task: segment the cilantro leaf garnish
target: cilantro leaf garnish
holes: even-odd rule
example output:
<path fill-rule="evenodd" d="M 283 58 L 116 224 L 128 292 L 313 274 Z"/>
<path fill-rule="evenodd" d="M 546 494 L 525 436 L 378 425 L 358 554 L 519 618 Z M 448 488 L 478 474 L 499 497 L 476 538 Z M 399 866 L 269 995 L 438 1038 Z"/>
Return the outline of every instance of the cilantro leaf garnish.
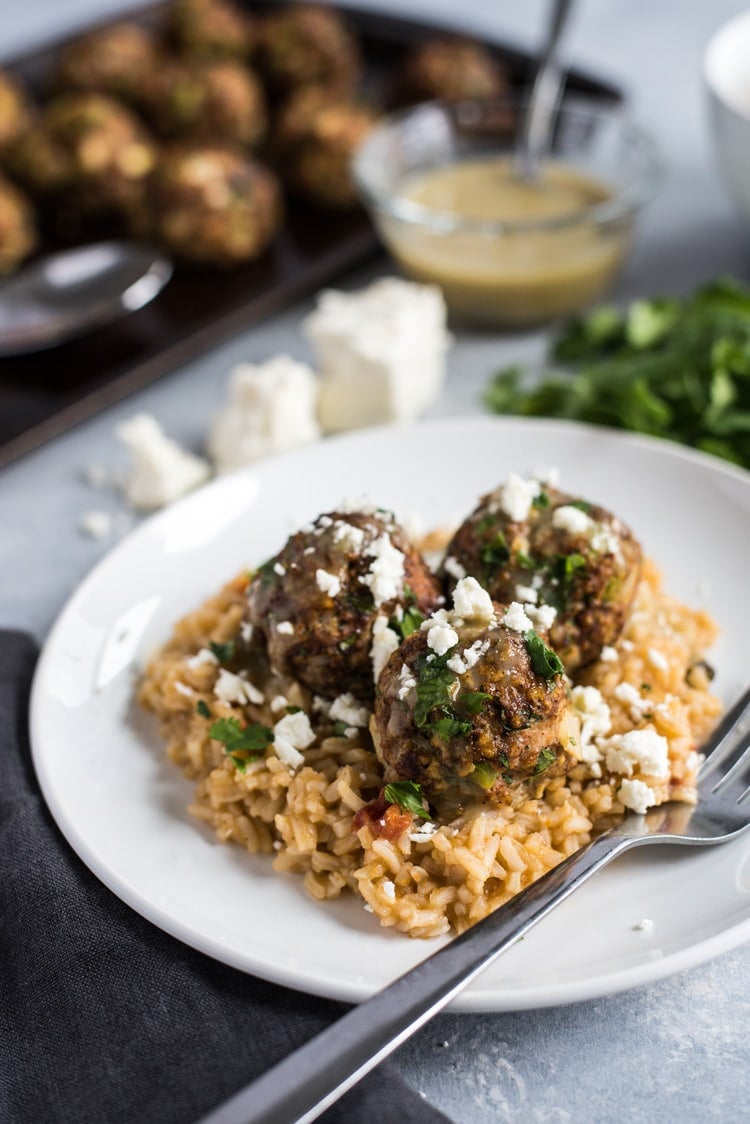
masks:
<path fill-rule="evenodd" d="M 469 733 L 471 729 L 471 722 L 457 715 L 452 708 L 446 708 L 445 713 L 431 719 L 428 724 L 428 728 L 433 735 L 443 741 L 449 741 L 456 737 L 463 736 Z"/>
<path fill-rule="evenodd" d="M 196 705 L 196 712 L 202 717 L 207 719 L 211 717 L 211 712 L 207 704 L 203 699 L 199 699 Z"/>
<path fill-rule="evenodd" d="M 538 562 L 525 552 L 520 551 L 515 554 L 515 562 L 520 568 L 528 571 L 532 571 L 543 568 L 544 564 L 543 562 Z"/>
<path fill-rule="evenodd" d="M 492 787 L 496 780 L 498 775 L 498 771 L 493 765 L 486 761 L 480 761 L 474 767 L 470 775 L 470 779 L 477 784 L 484 790 L 488 790 Z"/>
<path fill-rule="evenodd" d="M 564 666 L 558 655 L 552 650 L 546 646 L 540 636 L 532 629 L 524 633 L 525 646 L 535 673 L 546 679 L 550 679 L 564 672 Z"/>
<path fill-rule="evenodd" d="M 346 731 L 350 728 L 347 723 L 340 720 L 338 720 L 334 723 L 333 730 L 333 737 L 347 737 Z"/>
<path fill-rule="evenodd" d="M 578 499 L 567 502 L 566 506 L 576 508 L 585 514 L 589 514 L 592 508 L 592 504 L 587 501 Z"/>
<path fill-rule="evenodd" d="M 510 557 L 510 553 L 504 533 L 500 529 L 488 543 L 484 544 L 480 552 L 480 558 L 489 576 L 495 573 Z"/>
<path fill-rule="evenodd" d="M 273 557 L 267 560 L 259 566 L 255 572 L 255 576 L 259 576 L 264 587 L 274 581 L 277 575 L 274 568 L 277 562 L 277 558 Z"/>
<path fill-rule="evenodd" d="M 574 552 L 566 555 L 558 555 L 555 561 L 554 568 L 555 576 L 566 585 L 571 583 L 578 571 L 582 570 L 586 568 L 586 560 L 584 556 L 578 552 Z"/>
<path fill-rule="evenodd" d="M 404 586 L 404 606 L 401 619 L 394 617 L 389 620 L 389 627 L 399 635 L 402 640 L 419 630 L 425 618 L 424 614 L 418 609 L 416 596 L 409 585 Z"/>
<path fill-rule="evenodd" d="M 210 641 L 209 645 L 212 652 L 220 664 L 228 664 L 234 658 L 235 650 L 235 642 L 233 641 L 222 643 Z"/>
<path fill-rule="evenodd" d="M 428 820 L 432 819 L 422 793 L 421 785 L 413 781 L 397 781 L 386 785 L 383 791 L 384 798 L 388 804 L 396 804 L 408 811 L 421 818 Z"/>
<path fill-rule="evenodd" d="M 481 535 L 485 533 L 494 526 L 497 520 L 495 515 L 487 514 L 480 519 L 476 525 L 476 532 Z"/>
<path fill-rule="evenodd" d="M 534 498 L 532 501 L 532 505 L 535 509 L 544 510 L 550 506 L 550 500 L 548 494 L 542 489 Z"/>
<path fill-rule="evenodd" d="M 420 728 L 424 728 L 428 723 L 430 712 L 437 708 L 449 708 L 452 703 L 451 689 L 456 681 L 456 675 L 446 666 L 450 653 L 446 653 L 442 656 L 437 656 L 432 660 L 422 659 L 418 669 L 416 692 L 417 699 L 414 714 L 415 723 Z"/>
<path fill-rule="evenodd" d="M 556 753 L 549 748 L 543 748 L 539 755 L 538 759 L 533 771 L 535 775 L 545 771 L 556 761 Z"/>
<path fill-rule="evenodd" d="M 474 716 L 480 714 L 484 706 L 485 702 L 491 698 L 490 694 L 479 691 L 464 691 L 460 697 L 460 703 L 464 711 L 468 714 Z"/>
<path fill-rule="evenodd" d="M 224 744 L 224 750 L 242 772 L 246 770 L 247 763 L 258 759 L 273 741 L 273 733 L 269 728 L 259 723 L 251 723 L 243 728 L 236 718 L 222 718 L 214 722 L 209 729 L 209 737 Z"/>

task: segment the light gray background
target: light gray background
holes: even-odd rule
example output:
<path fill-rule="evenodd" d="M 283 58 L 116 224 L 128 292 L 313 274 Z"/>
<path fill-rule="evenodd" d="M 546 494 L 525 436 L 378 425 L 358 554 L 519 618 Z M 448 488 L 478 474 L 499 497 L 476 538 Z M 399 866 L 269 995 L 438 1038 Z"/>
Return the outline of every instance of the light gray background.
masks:
<path fill-rule="evenodd" d="M 440 1016 L 400 1050 L 396 1057 L 409 1081 L 457 1122 L 494 1121 L 538 1124 L 699 1121 L 741 1122 L 750 1117 L 750 945 L 702 967 L 624 995 L 563 1008 L 494 1016 Z M 570 60 L 626 87 L 635 116 L 656 135 L 668 166 L 661 192 L 644 217 L 634 253 L 616 295 L 621 298 L 661 291 L 682 292 L 722 271 L 750 277 L 750 231 L 735 217 L 716 176 L 702 89 L 701 55 L 711 31 L 744 6 L 727 0 L 579 0 L 567 48 Z M 258 359 L 283 350 L 306 356 L 297 326 L 306 304 L 253 329 L 0 474 L 0 624 L 25 627 L 43 638 L 70 592 L 110 544 L 86 539 L 76 529 L 81 513 L 94 508 L 124 515 L 116 494 L 93 492 L 81 473 L 87 464 L 122 464 L 113 436 L 116 421 L 141 408 L 153 412 L 176 438 L 198 449 L 208 417 L 222 396 L 227 371 L 238 359 Z M 433 414 L 466 414 L 480 411 L 479 395 L 490 373 L 507 362 L 540 357 L 544 338 L 537 334 L 502 338 L 461 332 L 451 357 L 448 387 Z M 539 0 L 390 0 L 390 8 L 532 45 L 538 41 L 546 8 Z M 110 0 L 2 0 L 0 50 L 7 56 L 127 6 Z M 370 271 L 343 279 L 346 286 L 361 284 Z M 361 6 L 387 9 L 389 4 L 360 0 Z"/>

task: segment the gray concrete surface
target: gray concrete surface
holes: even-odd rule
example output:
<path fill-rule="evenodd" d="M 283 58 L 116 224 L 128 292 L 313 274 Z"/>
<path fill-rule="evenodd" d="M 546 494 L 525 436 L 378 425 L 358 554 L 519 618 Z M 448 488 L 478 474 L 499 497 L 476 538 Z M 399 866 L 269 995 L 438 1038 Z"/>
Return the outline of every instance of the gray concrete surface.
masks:
<path fill-rule="evenodd" d="M 457 1122 L 494 1121 L 528 1124 L 579 1124 L 746 1121 L 750 1109 L 750 945 L 700 968 L 630 993 L 564 1008 L 491 1016 L 440 1016 L 396 1055 L 409 1081 Z M 641 222 L 635 249 L 616 294 L 621 299 L 662 290 L 679 293 L 722 271 L 750 278 L 750 231 L 736 218 L 717 179 L 702 93 L 701 53 L 711 31 L 743 6 L 729 0 L 580 0 L 568 44 L 570 59 L 626 87 L 635 116 L 655 134 L 668 165 L 661 191 Z M 235 339 L 0 474 L 0 624 L 24 627 L 43 637 L 70 592 L 110 544 L 83 538 L 76 529 L 80 514 L 95 507 L 124 515 L 115 493 L 93 491 L 81 475 L 88 464 L 121 465 L 113 434 L 116 421 L 140 409 L 150 410 L 183 442 L 199 448 L 207 417 L 222 396 L 226 374 L 235 360 L 263 357 L 282 350 L 307 354 L 296 325 L 307 307 L 300 305 Z M 545 339 L 539 334 L 505 337 L 461 331 L 451 358 L 449 384 L 434 414 L 478 413 L 480 392 L 490 373 L 507 362 L 541 356 Z M 545 7 L 537 0 L 515 5 L 506 0 L 389 0 L 393 7 L 531 44 L 537 41 Z M 6 56 L 126 5 L 109 0 L 28 0 L 20 6 L 4 0 L 2 50 Z M 370 273 L 345 277 L 346 286 L 364 282 Z"/>

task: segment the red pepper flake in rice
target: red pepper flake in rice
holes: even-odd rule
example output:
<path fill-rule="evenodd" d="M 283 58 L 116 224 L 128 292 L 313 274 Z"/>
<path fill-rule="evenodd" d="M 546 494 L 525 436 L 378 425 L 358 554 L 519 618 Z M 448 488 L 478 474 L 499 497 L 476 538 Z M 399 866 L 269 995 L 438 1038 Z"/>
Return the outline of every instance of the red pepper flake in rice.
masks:
<path fill-rule="evenodd" d="M 414 814 L 396 804 L 388 803 L 382 791 L 378 797 L 359 810 L 353 818 L 352 830 L 356 832 L 365 825 L 369 827 L 374 837 L 385 839 L 392 842 L 411 829 L 414 819 Z"/>

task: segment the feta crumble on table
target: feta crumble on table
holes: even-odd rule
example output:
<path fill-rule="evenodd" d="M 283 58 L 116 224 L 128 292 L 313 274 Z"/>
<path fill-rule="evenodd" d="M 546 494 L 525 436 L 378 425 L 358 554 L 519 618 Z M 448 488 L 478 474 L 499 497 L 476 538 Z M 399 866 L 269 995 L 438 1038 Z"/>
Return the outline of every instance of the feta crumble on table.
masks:
<path fill-rule="evenodd" d="M 210 466 L 206 461 L 184 450 L 175 442 L 167 437 L 154 417 L 145 413 L 141 413 L 118 425 L 116 434 L 131 456 L 132 465 L 122 481 L 126 501 L 134 508 L 140 510 L 152 510 L 173 502 L 205 481 L 210 474 Z"/>
<path fill-rule="evenodd" d="M 273 729 L 274 742 L 273 750 L 278 759 L 292 769 L 298 768 L 304 761 L 304 757 L 299 751 L 308 747 L 314 742 L 315 738 L 308 716 L 303 710 L 292 714 L 287 714 L 276 723 Z"/>
<path fill-rule="evenodd" d="M 82 514 L 79 520 L 78 528 L 81 533 L 92 539 L 102 539 L 107 537 L 111 534 L 113 527 L 113 519 L 109 512 L 92 510 Z"/>
<path fill-rule="evenodd" d="M 337 575 L 332 574 L 322 568 L 318 568 L 315 575 L 316 583 L 319 589 L 324 593 L 333 598 L 339 594 L 341 589 L 341 582 Z"/>
<path fill-rule="evenodd" d="M 654 929 L 654 921 L 648 918 L 643 918 L 633 926 L 633 930 L 651 934 Z"/>
<path fill-rule="evenodd" d="M 350 727 L 368 727 L 370 713 L 366 707 L 360 705 L 351 693 L 348 692 L 337 697 L 331 705 L 329 713 L 332 719 L 343 722 Z"/>
<path fill-rule="evenodd" d="M 640 814 L 644 814 L 648 809 L 656 804 L 656 793 L 642 781 L 626 779 L 622 781 L 617 794 L 619 799 L 627 808 Z"/>
<path fill-rule="evenodd" d="M 259 364 L 244 363 L 235 367 L 230 376 L 226 401 L 210 426 L 207 448 L 218 472 L 227 472 L 255 462 L 264 457 L 314 442 L 321 436 L 316 414 L 317 410 L 318 382 L 312 369 L 287 355 L 280 355 Z"/>
<path fill-rule="evenodd" d="M 318 296 L 317 307 L 302 323 L 315 352 L 320 373 L 319 419 L 324 430 L 336 431 L 394 421 L 409 421 L 424 411 L 437 396 L 445 380 L 445 356 L 451 339 L 446 330 L 446 307 L 440 288 L 391 277 L 379 279 L 358 292 L 325 291 Z"/>

